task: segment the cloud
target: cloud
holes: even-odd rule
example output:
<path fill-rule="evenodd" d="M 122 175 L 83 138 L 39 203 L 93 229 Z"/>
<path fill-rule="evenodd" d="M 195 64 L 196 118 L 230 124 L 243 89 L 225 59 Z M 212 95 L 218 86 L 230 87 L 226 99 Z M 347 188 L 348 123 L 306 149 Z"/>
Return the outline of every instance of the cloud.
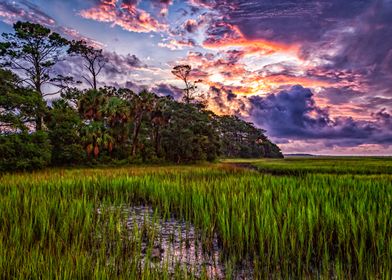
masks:
<path fill-rule="evenodd" d="M 103 54 L 107 60 L 107 61 L 98 77 L 98 82 L 99 86 L 108 85 L 106 86 L 126 87 L 134 89 L 138 89 L 143 87 L 142 82 L 135 83 L 134 81 L 131 87 L 130 84 L 129 77 L 137 71 L 148 69 L 148 66 L 140 60 L 137 56 L 133 54 L 121 55 L 114 52 L 109 52 L 105 51 Z M 75 56 L 71 56 L 66 58 L 67 59 L 56 64 L 55 69 L 56 72 L 64 76 L 70 76 L 84 83 L 84 87 L 89 85 L 80 77 L 89 75 L 88 70 L 85 69 L 84 62 L 80 57 Z"/>
<path fill-rule="evenodd" d="M 133 32 L 144 33 L 153 31 L 155 32 L 164 31 L 168 28 L 165 24 L 161 23 L 150 14 L 143 10 L 138 8 L 139 1 L 131 0 L 132 1 L 124 0 L 101 0 L 98 5 L 89 9 L 80 11 L 80 15 L 84 18 L 102 22 L 110 23 L 114 26 L 119 26 L 125 30 Z"/>
<path fill-rule="evenodd" d="M 162 83 L 160 83 L 152 87 L 151 91 L 159 95 L 164 96 L 170 96 L 177 100 L 181 99 L 181 98 L 183 94 L 183 90 L 175 86 L 168 84 Z"/>
<path fill-rule="evenodd" d="M 24 21 L 36 23 L 40 24 L 49 28 L 65 37 L 69 39 L 78 40 L 85 40 L 88 44 L 97 48 L 101 48 L 104 46 L 99 42 L 81 34 L 74 29 L 58 25 L 58 23 L 51 17 L 41 10 L 41 8 L 34 4 L 26 0 L 22 0 L 18 2 L 12 1 L 2 0 L 0 3 L 0 18 L 7 24 L 11 25 L 18 21 Z"/>
<path fill-rule="evenodd" d="M 216 2 L 213 0 L 189 0 L 189 4 L 192 6 L 199 8 L 210 9 L 216 6 Z"/>
<path fill-rule="evenodd" d="M 1 0 L 0 3 L 0 18 L 5 22 L 10 25 L 14 23 L 19 20 L 24 21 L 34 22 L 42 24 L 46 26 L 55 26 L 55 20 L 42 11 L 39 7 L 27 1 L 23 1 L 23 0 L 18 3 L 14 1 Z"/>
<path fill-rule="evenodd" d="M 189 33 L 195 33 L 197 31 L 199 23 L 198 25 L 198 22 L 194 19 L 189 19 L 184 23 L 183 28 Z"/>
<path fill-rule="evenodd" d="M 157 7 L 161 16 L 166 17 L 168 15 L 169 11 L 169 8 L 172 4 L 173 6 L 173 0 L 151 0 L 153 7 Z"/>
<path fill-rule="evenodd" d="M 318 41 L 321 36 L 328 30 L 335 27 L 342 22 L 355 17 L 366 11 L 369 6 L 374 2 L 373 0 L 355 1 L 349 0 L 345 1 L 335 0 L 301 1 L 281 0 L 283 1 L 267 0 L 263 1 L 251 0 L 235 0 L 231 1 L 223 0 L 215 0 L 214 9 L 225 15 L 224 22 L 237 26 L 246 38 L 253 39 L 263 38 L 267 40 L 271 40 L 288 43 L 308 41 Z"/>
<path fill-rule="evenodd" d="M 180 40 L 172 39 L 167 42 L 164 42 L 158 43 L 158 46 L 163 48 L 167 48 L 171 50 L 181 50 L 187 47 L 190 48 L 194 47 L 196 46 L 196 42 L 192 39 L 188 39 Z"/>
<path fill-rule="evenodd" d="M 297 52 L 298 46 L 294 44 L 291 45 L 261 38 L 253 39 L 246 38 L 242 31 L 235 25 L 228 23 L 223 20 L 216 20 L 211 22 L 207 32 L 207 37 L 203 44 L 204 47 L 210 49 L 214 49 L 231 48 L 235 47 L 243 49 L 247 55 L 255 54 L 259 55 L 263 55 L 270 54 L 280 51 L 287 51 Z"/>
<path fill-rule="evenodd" d="M 302 52 L 305 59 L 315 59 L 324 60 L 326 63 L 319 68 L 325 71 L 333 71 L 347 74 L 343 78 L 346 80 L 352 79 L 357 89 L 370 92 L 374 94 L 385 96 L 391 94 L 392 82 L 392 1 L 374 1 L 372 5 L 363 13 L 358 17 L 338 29 L 327 32 L 323 38 L 318 42 L 309 45 L 307 49 L 303 49 Z M 327 47 L 326 45 L 332 46 L 337 46 L 333 53 L 316 51 Z"/>
<path fill-rule="evenodd" d="M 308 140 L 314 139 L 323 140 L 325 145 L 334 146 L 351 147 L 366 144 L 373 144 L 392 145 L 392 125 L 390 113 L 385 109 L 374 114 L 375 119 L 371 121 L 363 121 L 355 120 L 351 117 L 343 117 L 331 118 L 328 111 L 317 106 L 315 102 L 313 93 L 308 89 L 301 86 L 294 86 L 288 90 L 270 94 L 265 97 L 253 96 L 248 99 L 252 107 L 249 113 L 251 120 L 261 127 L 266 129 L 272 137 L 285 139 Z"/>

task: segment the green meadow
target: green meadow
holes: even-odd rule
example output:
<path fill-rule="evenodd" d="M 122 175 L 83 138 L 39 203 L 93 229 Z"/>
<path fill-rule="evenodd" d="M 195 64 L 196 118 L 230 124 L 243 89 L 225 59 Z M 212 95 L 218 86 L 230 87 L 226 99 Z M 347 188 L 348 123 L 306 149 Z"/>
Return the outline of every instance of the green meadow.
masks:
<path fill-rule="evenodd" d="M 240 279 L 241 271 L 245 270 L 253 279 L 392 279 L 392 160 L 388 158 L 290 158 L 277 160 L 228 161 L 196 165 L 105 167 L 100 168 L 50 169 L 28 173 L 3 174 L 0 178 L 0 279 L 207 279 L 211 278 Z M 187 228 L 193 227 L 198 235 L 191 242 L 199 244 L 205 254 L 215 250 L 219 251 L 220 273 L 211 272 L 211 268 L 192 269 L 192 264 L 178 265 L 163 261 L 157 265 L 155 248 L 163 239 L 162 234 L 147 223 L 136 223 L 132 226 L 126 223 L 127 216 L 122 209 L 136 206 L 151 206 L 154 221 L 176 220 L 183 221 Z M 185 237 L 179 241 L 191 247 Z M 172 232 L 174 240 L 176 227 Z"/>

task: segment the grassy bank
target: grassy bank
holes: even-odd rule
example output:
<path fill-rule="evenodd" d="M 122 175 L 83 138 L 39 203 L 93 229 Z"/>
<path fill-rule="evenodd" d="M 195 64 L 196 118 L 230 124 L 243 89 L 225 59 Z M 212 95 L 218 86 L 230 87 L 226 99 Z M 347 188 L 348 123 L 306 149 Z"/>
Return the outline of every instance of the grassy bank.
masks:
<path fill-rule="evenodd" d="M 179 267 L 175 272 L 152 266 L 142 260 L 140 245 L 143 235 L 143 229 L 137 229 L 130 233 L 123 224 L 120 211 L 104 211 L 119 205 L 150 205 L 159 210 L 160 216 L 165 217 L 173 216 L 193 223 L 199 231 L 204 248 L 208 250 L 216 233 L 223 252 L 222 260 L 232 266 L 244 259 L 251 261 L 255 278 L 279 278 L 283 277 L 306 278 L 369 278 L 390 279 L 392 275 L 392 221 L 389 216 L 392 211 L 392 175 L 389 169 L 392 163 L 389 159 L 345 160 L 330 159 L 330 165 L 320 159 L 306 160 L 259 161 L 251 163 L 262 170 L 296 171 L 304 176 L 275 176 L 224 164 L 215 164 L 195 166 L 136 167 L 89 169 L 54 169 L 33 173 L 5 175 L 0 178 L 0 278 L 60 279 L 91 278 L 102 279 L 125 278 L 155 279 L 192 278 L 192 274 Z"/>

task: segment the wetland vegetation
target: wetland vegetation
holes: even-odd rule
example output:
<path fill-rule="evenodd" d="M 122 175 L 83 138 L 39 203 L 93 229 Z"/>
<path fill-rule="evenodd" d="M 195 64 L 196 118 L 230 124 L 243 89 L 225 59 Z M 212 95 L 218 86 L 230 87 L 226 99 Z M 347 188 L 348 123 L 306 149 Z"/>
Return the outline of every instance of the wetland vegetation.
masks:
<path fill-rule="evenodd" d="M 292 278 L 351 279 L 366 278 L 389 279 L 391 275 L 392 251 L 392 226 L 390 216 L 392 206 L 392 172 L 390 159 L 328 159 L 330 171 L 312 168 L 323 158 L 305 159 L 310 170 L 298 177 L 288 174 L 277 176 L 224 163 L 180 166 L 133 166 L 117 168 L 52 169 L 32 173 L 6 174 L 0 178 L 0 278 L 95 278 L 104 279 L 123 278 L 154 279 L 239 279 Z M 260 160 L 249 163 L 261 168 L 299 170 L 305 169 L 302 162 L 298 160 Z M 364 164 L 375 166 L 376 173 L 364 174 L 362 170 Z M 193 250 L 193 254 L 187 253 L 189 261 L 178 257 L 182 247 L 184 253 Z M 345 174 L 336 174 L 334 169 L 343 170 L 344 166 L 350 167 Z"/>

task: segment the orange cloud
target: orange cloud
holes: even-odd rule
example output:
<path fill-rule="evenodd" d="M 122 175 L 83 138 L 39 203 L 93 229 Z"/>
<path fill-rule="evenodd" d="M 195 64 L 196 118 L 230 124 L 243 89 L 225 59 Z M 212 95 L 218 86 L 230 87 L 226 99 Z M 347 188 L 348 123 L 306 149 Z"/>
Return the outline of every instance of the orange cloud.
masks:
<path fill-rule="evenodd" d="M 300 46 L 295 44 L 291 45 L 270 41 L 262 39 L 247 39 L 237 26 L 232 25 L 227 23 L 219 23 L 222 25 L 228 30 L 221 38 L 215 38 L 211 37 L 204 42 L 203 45 L 206 48 L 213 49 L 217 49 L 235 47 L 240 47 L 245 51 L 245 55 L 254 54 L 270 54 L 275 53 L 279 51 L 286 51 L 297 52 Z"/>
<path fill-rule="evenodd" d="M 197 53 L 191 53 L 185 61 L 190 62 L 197 73 L 203 73 L 202 81 L 209 86 L 214 86 L 219 88 L 223 87 L 235 94 L 240 95 L 251 95 L 270 92 L 283 86 L 300 84 L 306 87 L 325 87 L 333 85 L 334 83 L 310 77 L 299 76 L 295 76 L 284 74 L 276 74 L 263 76 L 258 73 L 247 70 L 246 65 L 241 63 L 234 63 L 224 58 L 213 59 L 209 59 L 202 55 L 198 55 Z M 201 75 L 193 75 L 192 76 L 198 77 Z"/>
<path fill-rule="evenodd" d="M 310 78 L 308 77 L 302 77 L 288 76 L 281 74 L 277 74 L 279 75 L 274 75 L 267 77 L 260 77 L 257 79 L 262 80 L 270 85 L 274 85 L 278 86 L 285 85 L 292 85 L 299 84 L 305 87 L 322 87 L 331 86 L 333 83 L 328 82 Z"/>

